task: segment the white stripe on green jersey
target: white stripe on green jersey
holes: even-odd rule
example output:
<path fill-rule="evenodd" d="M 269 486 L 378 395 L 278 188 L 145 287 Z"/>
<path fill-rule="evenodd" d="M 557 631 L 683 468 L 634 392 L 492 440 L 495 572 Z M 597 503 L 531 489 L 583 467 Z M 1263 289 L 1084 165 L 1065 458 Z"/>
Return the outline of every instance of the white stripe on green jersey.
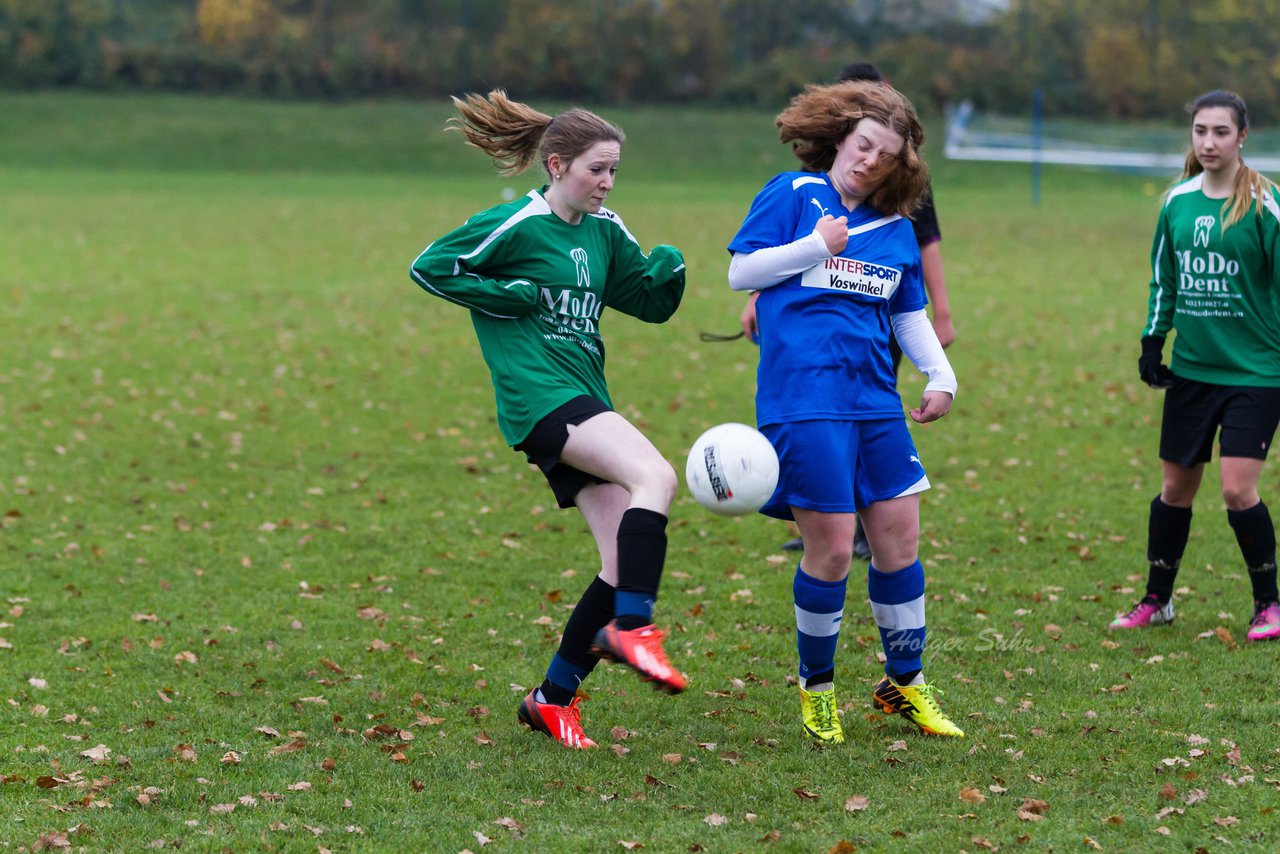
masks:
<path fill-rule="evenodd" d="M 499 426 L 508 444 L 518 445 L 541 418 L 576 396 L 589 395 L 612 407 L 604 376 L 605 348 L 600 333 L 601 313 L 606 306 L 649 322 L 664 322 L 678 308 L 685 282 L 684 263 L 678 249 L 659 245 L 647 257 L 617 215 L 606 208 L 571 225 L 552 212 L 541 191 L 535 190 L 523 197 L 476 214 L 460 227 L 429 245 L 411 265 L 411 277 L 428 292 L 468 309 L 494 384 Z"/>

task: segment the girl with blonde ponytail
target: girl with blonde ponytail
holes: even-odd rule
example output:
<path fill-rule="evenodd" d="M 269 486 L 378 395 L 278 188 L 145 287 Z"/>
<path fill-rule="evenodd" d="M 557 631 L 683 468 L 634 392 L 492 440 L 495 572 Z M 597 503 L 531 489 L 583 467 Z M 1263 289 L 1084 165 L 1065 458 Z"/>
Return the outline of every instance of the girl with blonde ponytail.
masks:
<path fill-rule="evenodd" d="M 1254 605 L 1246 634 L 1250 642 L 1280 638 L 1280 606 L 1277 588 L 1275 527 L 1256 487 L 1280 418 L 1280 201 L 1275 184 L 1246 165 L 1242 155 L 1249 127 L 1246 102 L 1236 93 L 1218 89 L 1198 97 L 1187 106 L 1192 117 L 1191 146 L 1181 178 L 1166 194 L 1153 240 L 1148 315 L 1141 337 L 1140 379 L 1165 393 L 1160 443 L 1163 486 L 1150 505 L 1147 558 L 1149 564 L 1146 594 L 1131 610 L 1116 617 L 1110 628 L 1124 630 L 1173 623 L 1173 587 L 1189 537 L 1193 503 L 1217 438 L 1220 449 L 1221 486 L 1227 514 L 1249 574 Z M 1177 329 L 1170 366 L 1162 364 L 1163 343 L 1172 329 Z"/>

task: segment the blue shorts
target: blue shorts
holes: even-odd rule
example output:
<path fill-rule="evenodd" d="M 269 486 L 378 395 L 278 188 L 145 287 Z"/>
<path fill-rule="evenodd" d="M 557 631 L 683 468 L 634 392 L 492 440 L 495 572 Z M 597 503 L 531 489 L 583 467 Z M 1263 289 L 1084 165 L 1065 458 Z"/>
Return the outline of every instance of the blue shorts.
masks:
<path fill-rule="evenodd" d="M 828 513 L 852 513 L 875 502 L 925 491 L 930 485 L 905 421 L 901 418 L 869 421 L 833 421 L 817 420 L 769 425 L 759 428 L 773 445 L 779 457 L 779 478 L 776 491 L 760 512 L 774 518 L 793 520 L 792 507 Z"/>

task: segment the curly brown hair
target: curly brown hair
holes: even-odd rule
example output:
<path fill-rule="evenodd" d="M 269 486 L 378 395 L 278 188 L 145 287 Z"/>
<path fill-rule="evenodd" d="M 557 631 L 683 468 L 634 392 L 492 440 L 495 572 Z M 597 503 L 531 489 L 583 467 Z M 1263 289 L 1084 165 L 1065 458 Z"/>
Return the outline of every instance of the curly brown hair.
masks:
<path fill-rule="evenodd" d="M 620 128 L 591 112 L 580 108 L 574 108 L 553 117 L 509 98 L 504 90 L 496 89 L 483 96 L 472 93 L 461 99 L 454 97 L 452 101 L 459 115 L 448 121 L 447 129 L 462 132 L 469 144 L 486 152 L 504 176 L 524 172 L 537 158 L 546 172 L 549 155 L 558 154 L 567 164 L 599 141 L 625 143 L 625 136 Z"/>
<path fill-rule="evenodd" d="M 806 171 L 827 172 L 833 165 L 837 147 L 864 117 L 876 121 L 903 137 L 905 142 L 902 152 L 880 168 L 876 186 L 865 199 L 866 204 L 878 211 L 908 216 L 918 208 L 929 186 L 928 167 L 918 154 L 924 139 L 923 128 L 910 101 L 898 91 L 879 81 L 847 81 L 826 85 L 812 84 L 792 99 L 788 107 L 775 118 L 781 141 L 792 144 L 793 152 L 802 162 Z"/>

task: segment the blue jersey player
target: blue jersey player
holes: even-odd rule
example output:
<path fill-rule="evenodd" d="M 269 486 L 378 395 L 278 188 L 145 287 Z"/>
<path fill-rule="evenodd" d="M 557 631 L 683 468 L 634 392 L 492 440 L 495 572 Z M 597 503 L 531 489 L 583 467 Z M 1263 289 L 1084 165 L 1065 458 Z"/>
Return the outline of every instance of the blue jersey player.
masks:
<path fill-rule="evenodd" d="M 777 119 L 782 141 L 791 143 L 805 170 L 775 175 L 758 194 L 730 247 L 730 287 L 760 291 L 756 307 L 760 342 L 756 421 L 780 455 L 779 487 L 761 513 L 797 523 L 806 547 L 794 578 L 802 716 L 805 732 L 822 744 L 843 742 L 834 686 L 834 663 L 857 517 L 860 513 L 872 551 L 867 587 L 886 656 L 886 674 L 874 691 L 874 700 L 887 713 L 901 714 L 925 733 L 961 737 L 964 732 L 943 714 L 921 670 L 925 635 L 923 568 L 918 558 L 919 494 L 930 486 L 904 419 L 889 343 L 891 331 L 910 360 L 928 379 L 920 405 L 909 413 L 919 424 L 938 420 L 950 410 L 957 380 L 927 315 L 919 246 L 908 217 L 928 189 L 928 171 L 918 153 L 924 133 L 911 104 L 896 90 L 878 83 L 845 82 L 806 88 Z"/>

